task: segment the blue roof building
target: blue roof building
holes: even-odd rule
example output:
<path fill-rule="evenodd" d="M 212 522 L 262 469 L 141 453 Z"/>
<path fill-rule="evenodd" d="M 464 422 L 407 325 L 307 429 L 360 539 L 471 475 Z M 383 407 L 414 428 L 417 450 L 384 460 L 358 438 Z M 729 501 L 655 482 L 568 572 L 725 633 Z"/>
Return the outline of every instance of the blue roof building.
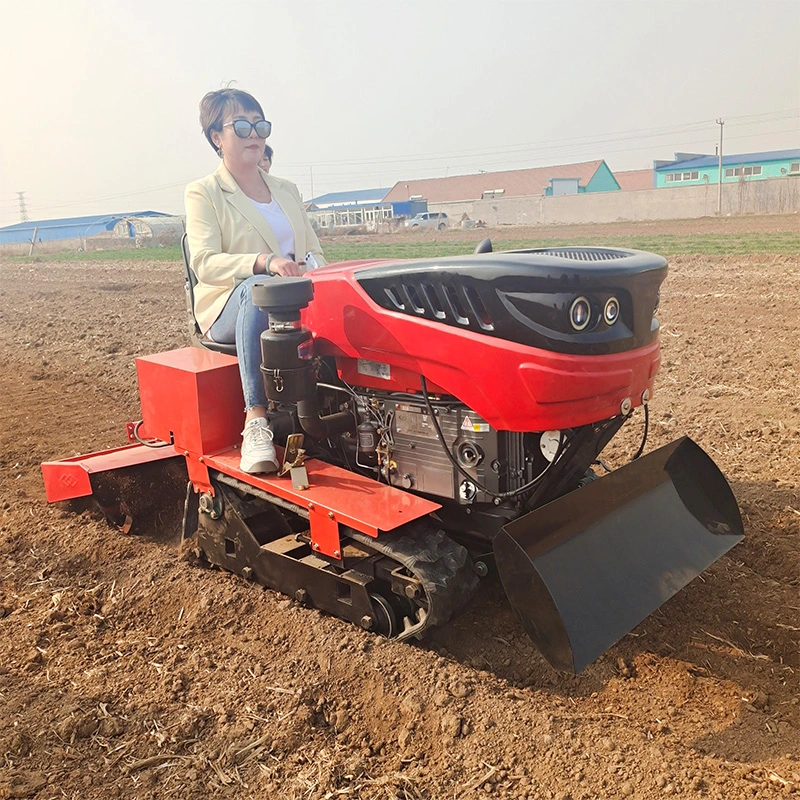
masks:
<path fill-rule="evenodd" d="M 328 193 L 312 199 L 311 203 L 315 208 L 320 210 L 333 207 L 355 207 L 361 205 L 373 205 L 381 203 L 390 190 L 389 188 L 377 188 L 373 189 L 367 189 Z"/>
<path fill-rule="evenodd" d="M 786 177 L 793 175 L 800 175 L 800 148 L 783 150 L 744 154 L 722 155 L 723 183 L 745 180 L 757 180 Z M 709 155 L 676 154 L 677 158 L 673 161 L 654 161 L 655 183 L 656 188 L 704 184 L 717 184 L 719 180 L 719 156 Z"/>
<path fill-rule="evenodd" d="M 170 217 L 173 215 L 152 211 L 141 211 L 121 214 L 96 215 L 36 221 L 27 221 L 0 228 L 0 245 L 16 243 L 28 243 L 33 241 L 34 233 L 37 242 L 58 240 L 77 239 L 113 231 L 121 222 L 127 222 L 127 235 L 132 237 L 136 236 L 134 219 Z"/>

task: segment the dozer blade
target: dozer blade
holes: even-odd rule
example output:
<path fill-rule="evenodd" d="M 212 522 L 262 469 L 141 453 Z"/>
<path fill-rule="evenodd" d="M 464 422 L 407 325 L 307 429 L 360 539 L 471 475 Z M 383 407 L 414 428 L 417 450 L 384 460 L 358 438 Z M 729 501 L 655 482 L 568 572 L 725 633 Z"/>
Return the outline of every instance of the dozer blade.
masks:
<path fill-rule="evenodd" d="M 709 456 L 686 436 L 643 457 L 504 526 L 493 541 L 496 563 L 506 594 L 532 640 L 555 669 L 577 674 L 744 537 L 740 509 L 726 480 Z"/>

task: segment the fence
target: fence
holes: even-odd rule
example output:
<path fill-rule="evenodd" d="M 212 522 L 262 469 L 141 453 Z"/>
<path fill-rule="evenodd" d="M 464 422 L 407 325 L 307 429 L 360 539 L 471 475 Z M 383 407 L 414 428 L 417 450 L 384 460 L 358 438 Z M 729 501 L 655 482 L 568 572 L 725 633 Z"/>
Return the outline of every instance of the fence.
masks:
<path fill-rule="evenodd" d="M 540 196 L 501 198 L 429 204 L 431 209 L 446 212 L 451 219 L 458 220 L 465 212 L 471 220 L 482 220 L 488 225 L 538 225 L 604 223 L 622 221 L 686 219 L 717 215 L 718 184 L 707 185 L 545 197 Z M 722 215 L 757 215 L 790 213 L 800 210 L 800 175 L 762 180 L 745 180 L 734 183 L 723 184 Z"/>
<path fill-rule="evenodd" d="M 32 249 L 30 241 L 0 244 L 0 255 L 18 256 L 47 254 L 70 251 L 77 252 L 86 251 L 119 250 L 140 247 L 153 247 L 178 246 L 183 230 L 182 218 L 173 218 L 178 221 L 168 225 L 154 226 L 138 231 L 136 236 L 120 235 L 116 232 L 104 232 L 88 236 L 82 236 L 66 239 L 54 239 L 36 242 Z"/>

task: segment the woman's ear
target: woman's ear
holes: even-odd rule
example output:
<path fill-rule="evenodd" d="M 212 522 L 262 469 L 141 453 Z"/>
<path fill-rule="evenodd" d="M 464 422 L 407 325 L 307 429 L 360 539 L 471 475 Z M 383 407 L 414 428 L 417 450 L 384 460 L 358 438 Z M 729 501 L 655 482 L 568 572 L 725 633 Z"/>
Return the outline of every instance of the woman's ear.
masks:
<path fill-rule="evenodd" d="M 222 137 L 220 131 L 211 130 L 210 135 L 211 139 L 215 147 L 219 148 L 222 141 Z"/>

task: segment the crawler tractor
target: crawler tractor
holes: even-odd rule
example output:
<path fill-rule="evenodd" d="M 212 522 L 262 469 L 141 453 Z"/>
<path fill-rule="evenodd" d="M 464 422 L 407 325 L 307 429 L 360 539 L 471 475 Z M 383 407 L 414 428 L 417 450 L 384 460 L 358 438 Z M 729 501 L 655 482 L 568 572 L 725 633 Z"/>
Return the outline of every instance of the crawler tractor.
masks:
<path fill-rule="evenodd" d="M 91 495 L 102 475 L 117 471 L 129 477 L 166 459 L 185 459 L 188 476 L 182 535 L 198 557 L 374 632 L 399 639 L 420 638 L 432 626 L 444 624 L 463 608 L 488 570 L 496 569 L 508 598 L 528 634 L 554 669 L 579 672 L 740 540 L 743 534 L 740 512 L 725 477 L 700 447 L 685 437 L 644 455 L 647 409 L 660 363 L 657 311 L 667 264 L 660 256 L 633 250 L 591 247 L 565 247 L 493 253 L 486 244 L 473 255 L 414 261 L 364 261 L 330 265 L 300 278 L 266 279 L 254 289 L 254 302 L 269 312 L 270 327 L 262 336 L 263 375 L 283 468 L 279 474 L 247 475 L 238 469 L 243 402 L 236 356 L 194 334 L 200 345 L 136 359 L 143 420 L 129 428 L 135 443 L 115 450 L 42 464 L 49 501 Z M 630 464 L 604 475 L 600 453 L 637 409 L 645 436 Z M 109 498 L 107 488 L 101 502 L 108 516 L 124 529 L 130 525 L 124 496 Z M 187 289 L 191 297 L 193 277 L 187 263 Z"/>

